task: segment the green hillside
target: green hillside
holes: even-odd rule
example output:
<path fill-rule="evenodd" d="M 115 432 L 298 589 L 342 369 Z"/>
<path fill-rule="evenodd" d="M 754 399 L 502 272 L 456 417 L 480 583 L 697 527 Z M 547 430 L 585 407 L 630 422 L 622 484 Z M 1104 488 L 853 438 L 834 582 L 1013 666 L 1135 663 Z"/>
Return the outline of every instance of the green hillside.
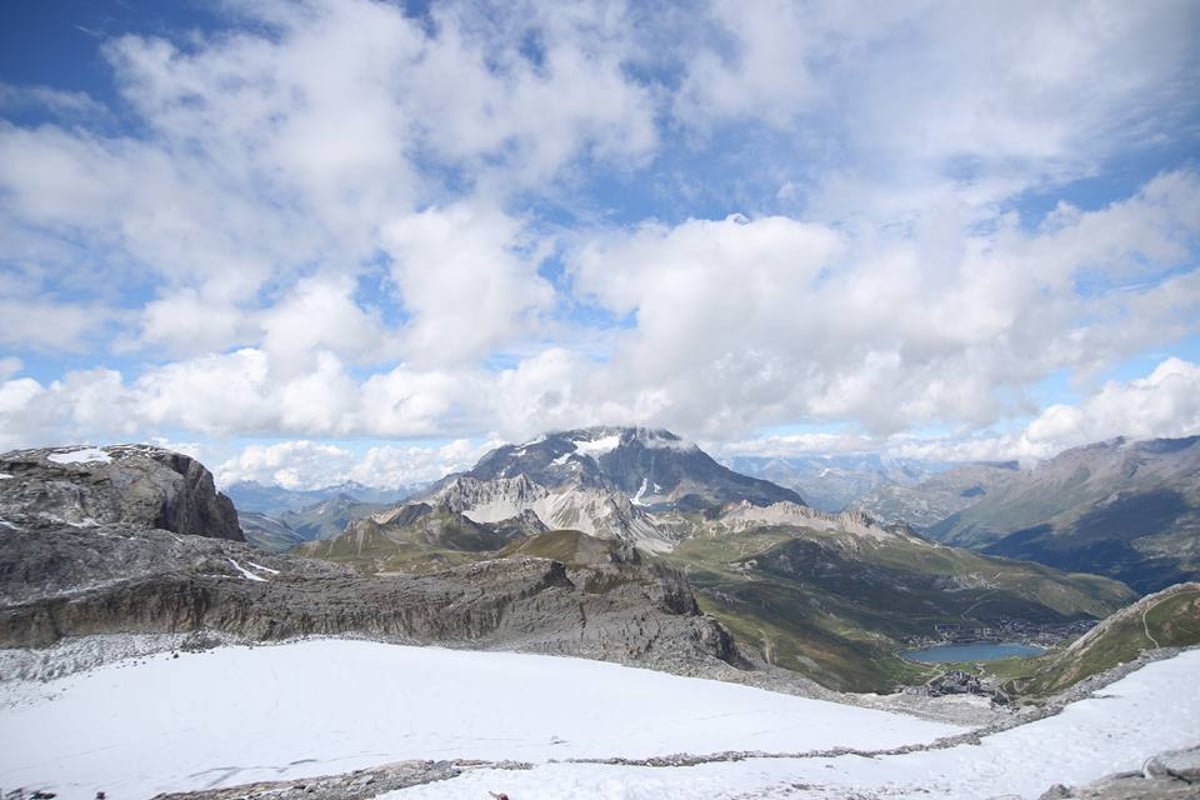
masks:
<path fill-rule="evenodd" d="M 855 691 L 886 691 L 921 678 L 929 672 L 896 657 L 907 638 L 932 636 L 940 624 L 979 632 L 1105 616 L 1134 597 L 1127 586 L 1095 576 L 1067 575 L 1039 565 L 992 558 L 903 536 L 876 539 L 791 526 L 774 526 L 731 534 L 692 537 L 664 558 L 683 567 L 699 594 L 701 606 L 731 628 L 742 647 L 757 652 L 771 663 L 809 675 L 829 687 Z"/>

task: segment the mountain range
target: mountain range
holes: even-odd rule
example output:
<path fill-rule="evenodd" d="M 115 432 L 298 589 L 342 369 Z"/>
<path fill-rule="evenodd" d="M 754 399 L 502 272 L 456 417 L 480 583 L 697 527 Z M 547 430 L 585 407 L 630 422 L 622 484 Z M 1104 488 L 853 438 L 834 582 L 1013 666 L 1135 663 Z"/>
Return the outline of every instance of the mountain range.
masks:
<path fill-rule="evenodd" d="M 643 552 L 645 559 L 685 570 L 701 607 L 722 622 L 755 658 L 802 673 L 835 688 L 883 689 L 912 678 L 915 670 L 893 654 L 909 639 L 931 636 L 946 624 L 981 631 L 1024 625 L 1063 625 L 1080 619 L 1103 617 L 1133 597 L 1126 587 L 1104 578 L 1065 574 L 1043 566 L 992 557 L 934 543 L 902 525 L 883 526 L 864 514 L 828 515 L 808 507 L 796 492 L 725 468 L 695 446 L 666 431 L 603 427 L 557 432 L 525 444 L 503 446 L 485 455 L 473 469 L 446 478 L 407 502 L 351 523 L 341 536 L 304 545 L 299 552 L 348 564 L 366 573 L 419 572 L 518 554 L 552 555 L 572 563 L 618 562 L 622 552 Z"/>
<path fill-rule="evenodd" d="M 831 513 L 854 509 L 856 501 L 876 491 L 914 486 L 952 465 L 924 461 L 888 458 L 877 454 L 831 454 L 767 457 L 755 456 L 737 456 L 728 460 L 728 466 L 737 472 L 764 479 L 796 491 L 815 509 Z"/>
<path fill-rule="evenodd" d="M 281 486 L 263 484 L 256 481 L 237 481 L 225 486 L 221 491 L 235 503 L 239 513 L 253 512 L 277 517 L 288 511 L 300 511 L 319 503 L 341 497 L 364 503 L 394 504 L 412 495 L 422 487 L 414 486 L 388 488 L 366 485 L 352 480 L 315 489 L 289 489 Z"/>
<path fill-rule="evenodd" d="M 423 590 L 388 595 L 376 581 L 430 580 L 461 588 L 421 602 L 432 608 L 460 593 L 490 592 L 472 576 L 485 564 L 496 576 L 530 572 L 539 593 L 560 584 L 604 607 L 621 609 L 613 620 L 639 618 L 637 597 L 659 597 L 654 607 L 669 615 L 702 616 L 706 642 L 730 641 L 713 649 L 721 662 L 785 668 L 833 688 L 880 691 L 919 679 L 925 670 L 894 655 L 908 645 L 940 638 L 1016 636 L 1072 629 L 1078 622 L 1103 618 L 1135 598 L 1126 586 L 1100 574 L 1108 567 L 1098 562 L 1088 573 L 1013 558 L 1001 548 L 1070 541 L 1083 533 L 1093 543 L 1117 530 L 1132 550 L 1153 556 L 1120 567 L 1164 576 L 1161 550 L 1171 543 L 1181 575 L 1195 544 L 1190 507 L 1197 474 L 1195 440 L 1137 443 L 1121 440 L 1072 451 L 1029 471 L 1009 464 L 973 465 L 937 472 L 906 487 L 913 495 L 970 503 L 920 532 L 902 522 L 882 523 L 863 511 L 832 514 L 813 509 L 796 491 L 724 467 L 694 445 L 663 429 L 600 427 L 550 433 L 528 443 L 498 447 L 464 473 L 453 474 L 399 504 L 368 503 L 338 492 L 300 510 L 284 509 L 275 517 L 243 509 L 239 518 L 250 542 L 272 552 L 292 547 L 293 555 L 256 558 L 232 545 L 227 555 L 189 556 L 189 538 L 163 540 L 137 526 L 175 530 L 158 509 L 218 508 L 225 538 L 240 539 L 230 503 L 214 493 L 208 473 L 185 457 L 146 447 L 33 451 L 6 454 L 0 461 L 0 518 L 18 534 L 7 538 L 12 563 L 50 558 L 63 585 L 110 586 L 130 540 L 156 555 L 137 579 L 171 621 L 138 624 L 182 624 L 171 614 L 186 613 L 192 625 L 223 619 L 239 602 L 251 604 L 226 622 L 241 632 L 269 622 L 270 636 L 301 630 L 405 629 L 415 623 L 410 611 L 381 608 L 378 615 L 346 614 L 351 595 L 415 599 Z M 154 493 L 176 479 L 154 473 L 165 465 L 190 478 L 175 500 Z M 252 602 L 224 581 L 237 578 L 273 584 Z M 21 624 L 90 607 L 74 599 L 65 606 L 41 607 Z M 530 559 L 561 564 L 561 577 L 538 577 Z M 329 575 L 300 566 L 314 558 L 340 566 Z M 151 478 L 111 477 L 137 463 Z M 696 623 L 659 623 L 655 630 L 699 630 Z M 998 520 L 1023 527 L 1017 536 L 988 526 Z M 67 553 L 86 544 L 90 561 L 76 563 Z M 163 593 L 206 598 L 180 607 Z M 112 597 L 102 593 L 95 607 L 115 614 Z M 119 510 L 132 499 L 149 510 L 132 515 Z M 555 623 L 559 644 L 579 635 Z M 510 629 L 503 612 L 485 625 Z M 1030 519 L 1050 528 L 1030 534 Z M 1153 511 L 1130 526 L 1130 513 Z M 121 526 L 135 525 L 135 533 L 115 535 Z M 656 648 L 679 653 L 682 642 Z M 90 526 L 115 534 L 93 537 Z M 422 612 L 420 625 L 437 625 Z"/>

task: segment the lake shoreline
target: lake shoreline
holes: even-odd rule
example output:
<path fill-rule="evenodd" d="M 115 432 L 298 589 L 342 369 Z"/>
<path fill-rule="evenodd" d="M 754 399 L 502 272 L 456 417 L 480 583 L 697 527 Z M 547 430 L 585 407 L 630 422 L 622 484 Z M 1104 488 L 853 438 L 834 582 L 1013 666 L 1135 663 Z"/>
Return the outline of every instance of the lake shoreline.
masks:
<path fill-rule="evenodd" d="M 924 666 L 949 663 L 968 662 L 990 662 L 1012 657 L 1034 657 L 1042 655 L 1049 651 L 1045 647 L 1017 641 L 977 641 L 975 642 L 947 642 L 919 649 L 910 649 L 896 652 L 899 657 L 908 662 Z M 933 653 L 932 657 L 919 657 Z"/>

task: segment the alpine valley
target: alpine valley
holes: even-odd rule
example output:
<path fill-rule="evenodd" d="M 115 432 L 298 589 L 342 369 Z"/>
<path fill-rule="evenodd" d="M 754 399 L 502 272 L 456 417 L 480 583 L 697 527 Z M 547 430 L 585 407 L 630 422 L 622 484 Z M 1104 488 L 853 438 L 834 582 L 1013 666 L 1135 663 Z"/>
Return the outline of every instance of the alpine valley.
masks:
<path fill-rule="evenodd" d="M 1103 617 L 1135 598 L 1127 586 L 1095 575 L 1067 574 L 1043 565 L 997 558 L 932 542 L 899 523 L 884 527 L 862 513 L 829 515 L 809 508 L 797 492 L 731 471 L 692 444 L 665 430 L 600 427 L 554 433 L 525 444 L 498 447 L 466 473 L 449 476 L 415 498 L 352 523 L 338 536 L 302 545 L 297 552 L 351 566 L 361 574 L 423 573 L 482 560 L 533 556 L 553 558 L 571 567 L 620 569 L 618 565 L 670 569 L 686 576 L 701 609 L 730 631 L 747 661 L 785 668 L 839 691 L 888 691 L 927 676 L 927 671 L 894 655 L 909 642 L 935 638 L 950 630 L 961 636 L 1070 630 L 1074 624 Z"/>
<path fill-rule="evenodd" d="M 1200 642 L 1196 584 L 1181 584 L 1138 600 L 1139 591 L 1194 576 L 1195 442 L 1114 442 L 1070 452 L 1035 468 L 977 464 L 861 481 L 849 504 L 879 504 L 891 492 L 893 510 L 925 498 L 922 532 L 897 517 L 881 523 L 866 511 L 818 512 L 794 489 L 736 472 L 670 431 L 598 426 L 558 432 L 489 452 L 477 464 L 398 501 L 343 486 L 305 497 L 244 485 L 242 510 L 216 489 L 208 469 L 189 457 L 144 444 L 12 451 L 0 459 L 0 733 L 37 729 L 23 762 L 0 768 L 0 781 L 91 798 L 100 773 L 132 794 L 192 790 L 186 797 L 366 797 L 445 780 L 452 798 L 478 795 L 472 776 L 505 776 L 562 753 L 654 768 L 725 764 L 772 754 L 772 759 L 941 756 L 946 797 L 966 796 L 957 754 L 1012 727 L 1030 731 L 1092 688 L 1124 678 L 1143 665 Z M 87 676 L 126 666 L 145 672 L 137 681 L 108 683 L 115 697 L 169 679 L 164 653 L 186 654 L 176 673 L 207 687 L 210 673 L 192 655 L 209 653 L 242 676 L 227 701 L 256 709 L 257 680 L 276 698 L 342 695 L 372 721 L 374 709 L 431 733 L 350 735 L 357 722 L 337 722 L 339 754 L 261 749 L 270 736 L 250 727 L 240 751 L 180 744 L 194 756 L 149 777 L 126 781 L 94 757 L 102 746 L 84 733 L 53 778 L 53 708 L 99 709 Z M 591 659 L 766 689 L 869 708 L 787 706 L 794 719 L 825 719 L 822 736 L 765 737 L 757 720 L 719 732 L 705 722 L 783 695 L 725 700 L 696 684 L 687 703 L 668 701 L 684 684 L 656 684 L 654 704 L 613 688 L 653 680 L 592 671 L 571 659 L 505 661 L 494 652 L 475 663 L 394 648 L 412 645 Z M 947 668 L 905 660 L 904 650 L 947 641 L 1021 641 L 1051 648 L 1040 658 Z M 634 727 L 684 710 L 696 741 L 657 740 L 624 750 L 566 722 L 615 708 Z M 499 724 L 518 733 L 516 751 L 478 733 L 442 741 L 437 714 L 484 714 L 507 690 L 485 691 L 488 684 L 523 686 L 525 706 L 503 712 L 529 718 Z M 1196 751 L 1177 758 L 1191 706 L 1184 702 L 1139 754 L 1164 758 L 1163 772 L 1195 777 Z M 876 782 L 882 792 L 899 778 L 855 773 L 831 795 L 813 781 L 759 776 L 761 796 L 827 797 Z M 1061 774 L 1053 760 L 1026 778 L 1022 796 L 1035 797 Z M 630 774 L 625 778 L 646 792 L 699 796 Z M 1144 786 L 1168 798 L 1183 785 L 1147 772 Z M 1164 687 L 1178 685 L 1187 669 L 1155 665 Z M 1085 782 L 1104 777 L 1094 758 L 1069 776 Z M 240 655 L 239 645 L 277 643 L 271 656 Z M 749 778 L 719 771 L 713 785 L 741 786 Z M 553 794 L 566 785 L 551 777 L 528 788 Z M 433 694 L 406 704 L 415 679 Z M 293 658 L 324 658 L 330 669 L 299 666 Z M 200 718 L 226 702 L 214 700 L 187 712 Z M 897 796 L 924 796 L 929 787 L 905 784 Z M 850 486 L 854 461 L 842 464 L 839 487 Z M 545 705 L 580 705 L 560 720 Z M 552 715 L 567 738 L 541 727 Z"/>

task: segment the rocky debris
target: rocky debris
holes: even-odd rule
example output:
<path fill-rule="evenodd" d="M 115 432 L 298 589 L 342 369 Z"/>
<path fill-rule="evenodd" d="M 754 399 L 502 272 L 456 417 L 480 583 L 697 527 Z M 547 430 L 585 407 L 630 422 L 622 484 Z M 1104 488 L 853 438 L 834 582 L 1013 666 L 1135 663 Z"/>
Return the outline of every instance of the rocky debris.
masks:
<path fill-rule="evenodd" d="M 0 519 L 8 529 L 38 529 L 63 525 L 88 527 L 110 524 L 141 528 L 157 528 L 181 534 L 244 541 L 235 508 L 228 498 L 216 491 L 211 473 L 199 462 L 183 454 L 147 445 L 123 445 L 97 448 L 79 446 L 13 451 L 0 455 L 0 474 L 8 476 L 0 481 Z"/>
<path fill-rule="evenodd" d="M 1056 800 L 1070 798 L 1082 800 L 1192 800 L 1200 795 L 1200 747 L 1163 753 L 1147 760 L 1140 772 L 1115 774 L 1083 787 L 1053 786 L 1041 795 L 1039 800 Z"/>
<path fill-rule="evenodd" d="M 423 760 L 408 760 L 338 775 L 278 782 L 265 782 L 218 789 L 157 795 L 153 800 L 359 800 L 412 786 L 455 778 L 470 769 L 508 770 L 530 769 L 532 765 L 521 762 L 487 762 L 470 760 L 433 761 Z"/>

